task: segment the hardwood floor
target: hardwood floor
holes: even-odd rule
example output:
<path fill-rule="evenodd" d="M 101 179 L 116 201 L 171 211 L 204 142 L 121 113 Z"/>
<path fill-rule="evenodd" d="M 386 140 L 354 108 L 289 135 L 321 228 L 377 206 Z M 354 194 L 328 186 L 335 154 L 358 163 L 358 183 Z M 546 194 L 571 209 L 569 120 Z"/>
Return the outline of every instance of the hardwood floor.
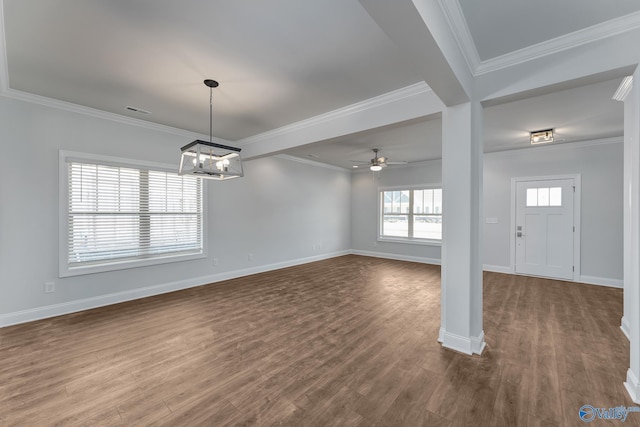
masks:
<path fill-rule="evenodd" d="M 0 329 L 0 426 L 98 425 L 117 426 L 282 425 L 301 426 L 581 426 L 577 410 L 586 403 L 598 407 L 634 406 L 623 387 L 629 362 L 629 344 L 619 328 L 622 311 L 622 290 L 492 273 L 484 276 L 484 324 L 487 346 L 482 356 L 467 356 L 442 348 L 437 340 L 440 323 L 440 271 L 435 266 L 351 255 L 17 326 Z M 640 413 L 631 413 L 626 423 L 640 423 Z"/>

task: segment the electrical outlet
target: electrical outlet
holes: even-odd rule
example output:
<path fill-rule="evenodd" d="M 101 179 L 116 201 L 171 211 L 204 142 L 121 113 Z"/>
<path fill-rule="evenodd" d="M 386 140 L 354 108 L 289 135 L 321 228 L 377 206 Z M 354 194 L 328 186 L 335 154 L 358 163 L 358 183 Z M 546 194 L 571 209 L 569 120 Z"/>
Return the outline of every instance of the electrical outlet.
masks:
<path fill-rule="evenodd" d="M 253 253 L 248 253 L 247 257 L 248 261 L 253 261 Z"/>
<path fill-rule="evenodd" d="M 219 259 L 217 258 L 213 258 L 212 263 L 212 264 L 214 267 L 219 265 Z"/>
<path fill-rule="evenodd" d="M 55 282 L 51 281 L 47 282 L 45 282 L 44 287 L 44 292 L 47 293 L 51 293 L 55 292 Z"/>

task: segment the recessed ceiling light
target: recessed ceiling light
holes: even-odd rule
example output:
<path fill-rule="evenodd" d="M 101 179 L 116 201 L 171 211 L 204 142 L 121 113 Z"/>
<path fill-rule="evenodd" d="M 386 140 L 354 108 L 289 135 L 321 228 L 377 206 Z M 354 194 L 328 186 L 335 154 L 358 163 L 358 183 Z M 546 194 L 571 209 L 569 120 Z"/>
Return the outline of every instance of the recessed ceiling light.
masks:
<path fill-rule="evenodd" d="M 358 165 L 352 165 L 352 168 L 358 168 Z"/>

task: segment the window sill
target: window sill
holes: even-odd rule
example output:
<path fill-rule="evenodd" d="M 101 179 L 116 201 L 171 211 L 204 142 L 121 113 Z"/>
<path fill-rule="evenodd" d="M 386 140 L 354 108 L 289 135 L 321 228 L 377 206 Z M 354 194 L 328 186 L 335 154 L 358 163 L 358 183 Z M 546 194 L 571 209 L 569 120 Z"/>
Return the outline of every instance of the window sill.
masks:
<path fill-rule="evenodd" d="M 144 267 L 158 265 L 191 260 L 206 258 L 207 256 L 206 252 L 202 252 L 182 254 L 170 255 L 145 259 L 139 259 L 98 263 L 74 267 L 68 267 L 65 265 L 60 265 L 59 278 L 99 273 L 122 270 L 133 268 Z"/>
<path fill-rule="evenodd" d="M 396 238 L 390 237 L 378 237 L 377 241 L 383 243 L 394 243 L 407 244 L 429 246 L 441 246 L 442 242 L 441 240 L 421 239 Z"/>

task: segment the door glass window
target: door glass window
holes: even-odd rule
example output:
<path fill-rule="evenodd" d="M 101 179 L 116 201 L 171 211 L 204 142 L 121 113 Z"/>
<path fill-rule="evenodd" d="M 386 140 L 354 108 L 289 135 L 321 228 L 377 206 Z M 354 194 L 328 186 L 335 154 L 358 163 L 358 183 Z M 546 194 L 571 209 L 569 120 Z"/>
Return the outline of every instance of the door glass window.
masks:
<path fill-rule="evenodd" d="M 550 202 L 549 206 L 562 206 L 562 188 L 560 187 L 553 187 L 555 188 L 550 188 L 550 196 L 549 200 Z"/>
<path fill-rule="evenodd" d="M 562 206 L 562 187 L 541 187 L 539 188 L 528 188 L 526 194 L 526 207 L 557 207 Z"/>

